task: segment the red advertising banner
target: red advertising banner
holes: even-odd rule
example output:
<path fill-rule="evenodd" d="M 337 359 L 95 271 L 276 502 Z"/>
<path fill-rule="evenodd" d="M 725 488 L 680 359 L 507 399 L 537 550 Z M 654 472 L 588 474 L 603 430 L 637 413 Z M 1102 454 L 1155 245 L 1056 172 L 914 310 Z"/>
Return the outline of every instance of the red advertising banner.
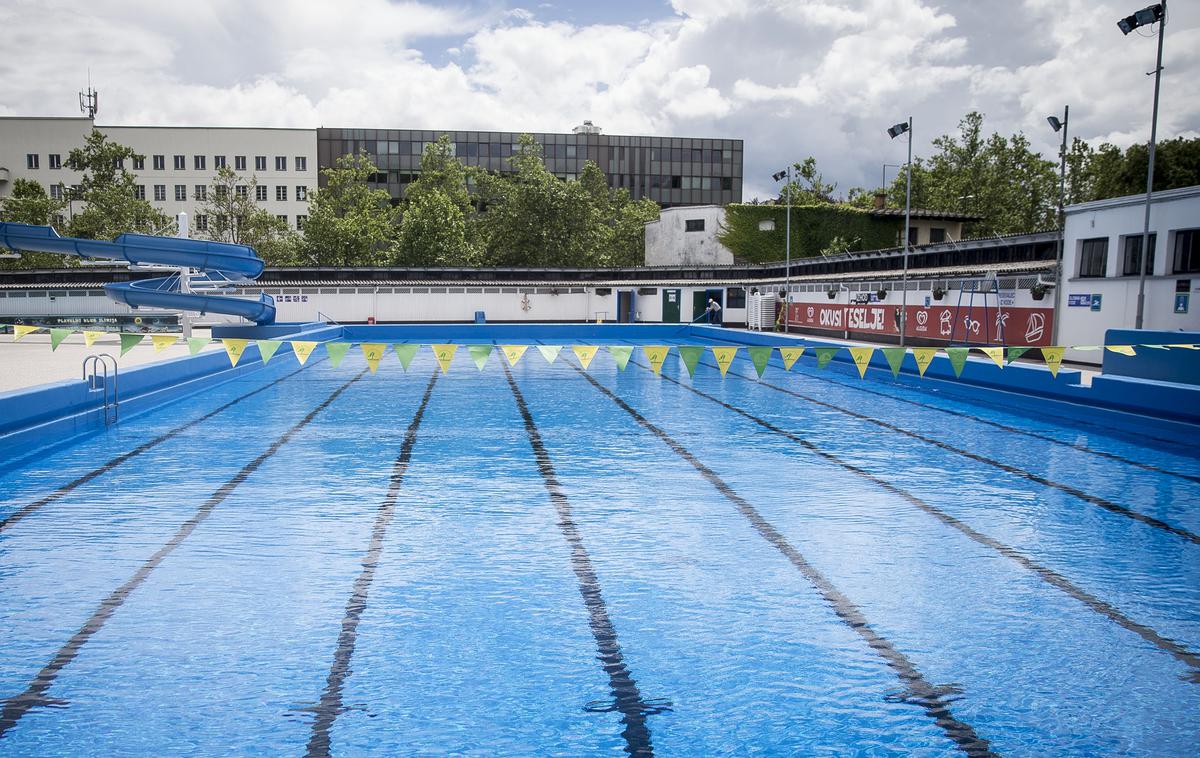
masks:
<path fill-rule="evenodd" d="M 1042 346 L 1050 344 L 1054 313 L 1052 308 L 1006 307 L 1001 309 L 950 305 L 911 306 L 907 308 L 907 336 L 925 339 L 966 344 L 998 344 Z M 789 324 L 796 326 L 836 331 L 898 335 L 899 304 L 877 303 L 851 304 L 791 303 L 789 311 Z"/>

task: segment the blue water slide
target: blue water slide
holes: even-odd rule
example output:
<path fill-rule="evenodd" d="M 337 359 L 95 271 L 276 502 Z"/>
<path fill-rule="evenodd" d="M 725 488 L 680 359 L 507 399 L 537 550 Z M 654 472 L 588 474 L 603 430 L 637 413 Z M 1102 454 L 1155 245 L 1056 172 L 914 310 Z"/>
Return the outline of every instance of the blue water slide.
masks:
<path fill-rule="evenodd" d="M 257 278 L 266 266 L 250 246 L 199 240 L 126 233 L 111 241 L 61 237 L 52 227 L 0 222 L 0 245 L 18 251 L 57 253 L 91 259 L 125 260 L 130 263 L 185 267 L 204 272 L 203 276 L 190 278 L 190 288 L 206 288 L 240 284 Z M 166 277 L 108 284 L 104 287 L 108 298 L 136 307 L 151 307 L 240 316 L 260 324 L 274 323 L 276 310 L 273 298 L 261 292 L 257 301 L 204 292 L 183 291 L 179 273 Z"/>

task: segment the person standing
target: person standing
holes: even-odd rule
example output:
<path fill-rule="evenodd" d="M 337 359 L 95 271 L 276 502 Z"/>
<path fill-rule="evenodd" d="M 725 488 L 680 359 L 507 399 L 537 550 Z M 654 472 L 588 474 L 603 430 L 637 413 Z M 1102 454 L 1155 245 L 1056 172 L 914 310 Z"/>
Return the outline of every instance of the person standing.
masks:
<path fill-rule="evenodd" d="M 707 308 L 708 324 L 719 324 L 720 320 L 719 313 L 721 310 L 721 306 L 713 298 L 709 298 Z"/>

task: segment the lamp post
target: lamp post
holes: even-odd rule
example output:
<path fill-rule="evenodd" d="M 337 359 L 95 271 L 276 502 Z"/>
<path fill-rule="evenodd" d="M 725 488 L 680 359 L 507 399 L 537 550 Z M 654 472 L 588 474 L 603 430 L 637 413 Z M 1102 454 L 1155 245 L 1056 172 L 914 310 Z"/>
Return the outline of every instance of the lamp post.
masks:
<path fill-rule="evenodd" d="M 907 293 L 907 281 L 909 250 L 909 237 L 911 206 L 911 172 L 912 150 L 912 116 L 906 121 L 894 125 L 887 130 L 889 135 L 893 139 L 904 133 L 908 133 L 908 158 L 906 164 L 906 194 L 905 221 L 903 235 L 902 305 L 899 322 L 900 340 L 900 346 L 904 347 L 906 343 Z"/>
<path fill-rule="evenodd" d="M 774 173 L 772 178 L 777 182 L 786 178 L 786 205 L 787 211 L 785 249 L 785 282 L 784 315 L 783 323 L 785 332 L 790 332 L 789 326 L 790 284 L 790 229 L 791 213 L 792 181 L 791 174 L 793 166 L 789 164 L 785 170 Z"/>
<path fill-rule="evenodd" d="M 1062 132 L 1062 141 L 1060 149 L 1060 193 L 1058 207 L 1059 234 L 1056 253 L 1057 266 L 1055 280 L 1055 309 L 1052 330 L 1052 344 L 1058 345 L 1059 323 L 1062 315 L 1060 296 L 1062 285 L 1063 252 L 1065 231 L 1065 217 L 1064 213 L 1065 199 L 1065 165 L 1067 153 L 1067 149 L 1069 114 L 1069 104 L 1064 109 L 1064 115 L 1061 121 L 1055 116 L 1051 116 L 1046 119 L 1055 132 Z"/>
<path fill-rule="evenodd" d="M 1146 269 L 1149 256 L 1149 232 L 1156 142 L 1156 132 L 1162 65 L 1163 40 L 1165 35 L 1166 11 L 1166 0 L 1160 3 L 1146 7 L 1118 21 L 1118 26 L 1125 36 L 1138 27 L 1159 22 L 1156 67 L 1154 71 L 1155 80 L 1152 113 L 1152 122 L 1149 148 L 1146 198 L 1144 217 L 1144 225 L 1139 263 L 1139 280 L 1135 327 L 1139 329 L 1143 328 L 1144 318 L 1144 304 Z"/>

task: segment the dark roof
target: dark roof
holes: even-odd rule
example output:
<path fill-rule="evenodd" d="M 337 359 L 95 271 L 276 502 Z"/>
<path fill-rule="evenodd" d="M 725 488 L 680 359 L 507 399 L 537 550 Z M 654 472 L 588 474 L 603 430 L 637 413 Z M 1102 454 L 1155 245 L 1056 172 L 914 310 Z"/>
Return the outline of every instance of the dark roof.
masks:
<path fill-rule="evenodd" d="M 909 217 L 919 219 L 931 219 L 965 221 L 979 221 L 985 217 L 961 213 L 912 208 Z M 869 210 L 871 216 L 888 218 L 895 217 L 904 218 L 905 209 L 889 208 Z"/>

